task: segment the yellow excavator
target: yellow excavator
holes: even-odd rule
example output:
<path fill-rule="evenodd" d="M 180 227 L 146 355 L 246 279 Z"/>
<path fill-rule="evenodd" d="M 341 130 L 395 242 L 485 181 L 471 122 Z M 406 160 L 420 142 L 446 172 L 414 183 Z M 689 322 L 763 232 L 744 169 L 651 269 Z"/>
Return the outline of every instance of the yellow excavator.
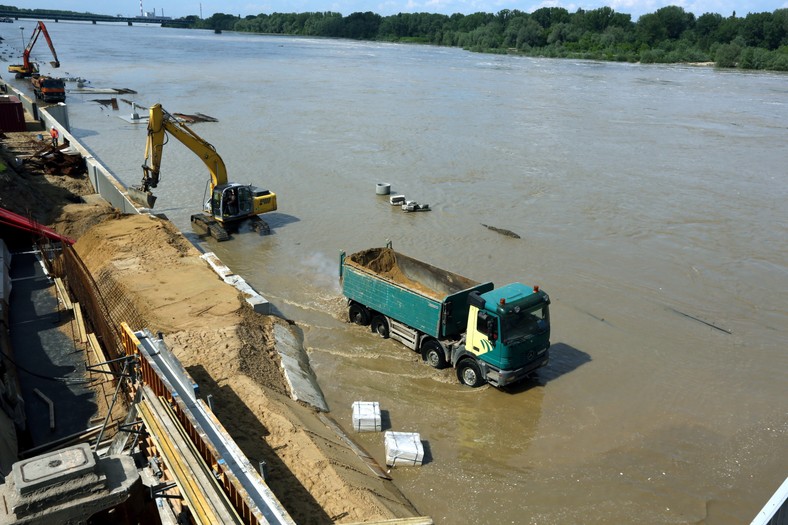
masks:
<path fill-rule="evenodd" d="M 209 170 L 210 178 L 204 212 L 190 216 L 193 229 L 202 234 L 208 234 L 220 241 L 229 240 L 231 232 L 236 232 L 241 224 L 249 224 L 253 230 L 262 234 L 270 232 L 269 225 L 258 215 L 278 209 L 276 193 L 249 185 L 229 182 L 224 162 L 213 146 L 200 137 L 180 120 L 164 110 L 159 103 L 150 108 L 145 156 L 145 161 L 142 166 L 143 178 L 140 186 L 129 188 L 129 195 L 136 201 L 152 209 L 156 198 L 149 190 L 157 187 L 160 180 L 160 168 L 163 148 L 168 134 L 174 137 L 199 157 Z"/>

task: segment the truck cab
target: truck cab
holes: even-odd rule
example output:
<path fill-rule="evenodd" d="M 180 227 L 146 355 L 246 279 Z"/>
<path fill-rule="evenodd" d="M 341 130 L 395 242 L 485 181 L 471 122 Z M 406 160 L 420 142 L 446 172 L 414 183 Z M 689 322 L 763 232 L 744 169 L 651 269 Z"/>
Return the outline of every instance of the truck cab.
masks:
<path fill-rule="evenodd" d="M 65 82 L 61 79 L 47 76 L 34 74 L 31 81 L 35 96 L 45 102 L 64 102 L 66 98 Z"/>
<path fill-rule="evenodd" d="M 537 287 L 531 288 L 519 283 L 514 283 L 483 293 L 472 292 L 468 297 L 469 312 L 466 333 L 465 349 L 455 354 L 453 361 L 459 380 L 469 386 L 476 387 L 488 382 L 499 387 L 517 382 L 548 362 L 550 341 L 549 296 Z"/>

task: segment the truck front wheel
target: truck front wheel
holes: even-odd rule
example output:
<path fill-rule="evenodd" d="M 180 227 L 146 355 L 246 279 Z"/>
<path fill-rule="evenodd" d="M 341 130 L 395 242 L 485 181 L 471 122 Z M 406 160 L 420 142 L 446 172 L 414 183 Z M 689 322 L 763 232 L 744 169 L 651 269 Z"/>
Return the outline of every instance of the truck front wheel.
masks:
<path fill-rule="evenodd" d="M 383 316 L 377 316 L 372 319 L 371 323 L 371 327 L 372 331 L 378 334 L 383 338 L 389 338 L 389 328 L 388 324 L 386 320 Z"/>
<path fill-rule="evenodd" d="M 465 385 L 474 388 L 479 387 L 486 383 L 485 379 L 482 375 L 480 367 L 474 360 L 469 358 L 462 361 L 457 365 L 457 375 L 460 382 Z"/>
<path fill-rule="evenodd" d="M 443 349 L 439 342 L 434 340 L 429 340 L 422 345 L 422 357 L 431 367 L 438 369 L 442 369 L 446 367 L 447 363 Z"/>
<path fill-rule="evenodd" d="M 365 326 L 370 323 L 368 310 L 363 306 L 355 303 L 349 306 L 349 318 L 350 322 L 360 325 Z"/>

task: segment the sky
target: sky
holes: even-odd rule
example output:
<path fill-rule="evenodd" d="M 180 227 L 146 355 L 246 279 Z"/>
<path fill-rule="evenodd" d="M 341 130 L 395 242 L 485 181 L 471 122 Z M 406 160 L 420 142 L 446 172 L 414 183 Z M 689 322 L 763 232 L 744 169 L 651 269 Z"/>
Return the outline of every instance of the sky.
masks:
<path fill-rule="evenodd" d="M 266 0 L 141 0 L 144 11 L 175 18 L 191 15 L 208 17 L 217 12 L 244 16 L 261 14 L 326 11 L 338 12 L 345 16 L 355 12 L 370 11 L 385 16 L 401 13 L 411 13 L 424 12 L 450 15 L 455 13 L 470 14 L 477 12 L 496 13 L 504 9 L 532 12 L 542 7 L 562 7 L 573 13 L 578 9 L 590 10 L 607 6 L 619 13 L 630 14 L 635 21 L 640 15 L 653 12 L 666 5 L 677 5 L 698 16 L 708 12 L 729 16 L 735 12 L 739 18 L 749 13 L 770 12 L 782 8 L 788 8 L 788 0 L 524 0 L 520 1 L 504 0 L 375 0 L 371 1 L 353 0 Z M 113 15 L 136 16 L 140 14 L 140 0 L 44 0 L 7 0 L 2 4 L 25 8 L 57 9 Z"/>

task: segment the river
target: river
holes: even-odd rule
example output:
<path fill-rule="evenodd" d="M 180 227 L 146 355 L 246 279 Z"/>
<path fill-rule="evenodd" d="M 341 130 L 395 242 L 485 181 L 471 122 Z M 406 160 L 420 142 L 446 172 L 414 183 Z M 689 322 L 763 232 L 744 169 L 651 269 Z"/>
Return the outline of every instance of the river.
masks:
<path fill-rule="evenodd" d="M 393 479 L 417 508 L 440 524 L 685 523 L 737 524 L 750 522 L 788 474 L 788 310 L 788 76 L 677 65 L 643 65 L 487 55 L 437 47 L 62 22 L 47 24 L 62 64 L 59 75 L 84 77 L 94 87 L 131 88 L 139 93 L 122 97 L 146 107 L 159 101 L 170 112 L 209 114 L 220 121 L 193 126 L 224 157 L 231 179 L 275 190 L 280 208 L 267 216 L 272 235 L 239 234 L 230 242 L 199 241 L 266 296 L 284 316 L 296 321 L 334 417 L 350 431 L 352 401 L 379 401 L 390 429 L 419 432 L 427 450 L 424 466 L 392 469 Z M 383 245 L 389 239 L 398 251 L 480 281 L 541 285 L 552 297 L 552 361 L 531 380 L 510 390 L 462 388 L 450 370 L 435 371 L 402 346 L 345 322 L 337 272 L 339 253 Z M 72 132 L 127 185 L 140 182 L 146 127 L 119 119 L 133 112 L 123 101 L 117 113 L 92 101 L 110 96 L 70 94 L 68 101 Z M 208 171 L 193 154 L 173 140 L 165 149 L 157 208 L 192 237 L 188 216 L 201 208 Z M 389 182 L 394 193 L 430 206 L 432 211 L 406 214 L 375 193 L 376 183 Z M 381 462 L 385 459 L 381 434 L 357 434 L 358 441 Z M 22 46 L 18 25 L 0 28 L 5 49 Z M 513 230 L 521 239 L 502 236 L 482 224 Z M 51 59 L 41 43 L 34 53 L 42 63 Z"/>

